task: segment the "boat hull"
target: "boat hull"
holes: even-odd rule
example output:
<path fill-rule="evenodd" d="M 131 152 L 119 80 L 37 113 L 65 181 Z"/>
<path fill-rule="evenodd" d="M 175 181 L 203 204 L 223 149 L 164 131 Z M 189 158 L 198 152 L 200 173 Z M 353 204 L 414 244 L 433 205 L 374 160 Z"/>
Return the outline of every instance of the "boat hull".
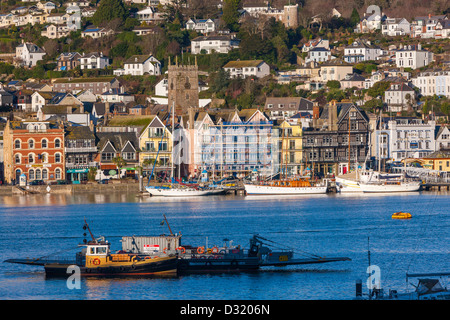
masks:
<path fill-rule="evenodd" d="M 368 184 L 361 183 L 360 186 L 363 192 L 366 193 L 379 193 L 402 192 L 412 192 L 419 191 L 422 184 L 418 183 L 411 183 L 389 184 L 375 184 L 377 183 L 372 184 L 368 183 Z"/>
<path fill-rule="evenodd" d="M 345 179 L 339 178 L 335 178 L 337 190 L 338 192 L 347 193 L 361 193 L 363 192 L 358 182 L 356 181 Z"/>
<path fill-rule="evenodd" d="M 177 257 L 163 257 L 155 259 L 151 259 L 147 262 L 128 265 L 116 266 L 109 265 L 109 266 L 89 268 L 85 267 L 80 267 L 80 275 L 87 277 L 124 276 L 135 276 L 158 275 L 177 275 Z M 52 263 L 44 265 L 46 276 L 55 277 L 68 276 L 67 269 L 72 265 L 60 263 Z"/>
<path fill-rule="evenodd" d="M 178 271 L 180 274 L 195 273 L 212 273 L 216 272 L 220 273 L 225 272 L 235 272 L 256 271 L 260 268 L 260 263 L 259 259 L 255 257 L 253 258 L 248 257 L 244 258 L 236 258 L 230 259 L 212 256 L 208 258 L 197 258 L 179 259 L 178 264 Z"/>
<path fill-rule="evenodd" d="M 182 188 L 162 188 L 146 187 L 146 191 L 152 196 L 175 197 L 182 197 L 203 196 L 216 195 L 223 194 L 224 190 L 220 189 L 214 190 L 199 190 L 187 188 L 186 189 Z"/>
<path fill-rule="evenodd" d="M 326 186 L 300 187 L 284 187 L 268 186 L 260 185 L 244 184 L 245 190 L 248 195 L 291 195 L 314 194 L 324 194 L 328 191 Z"/>

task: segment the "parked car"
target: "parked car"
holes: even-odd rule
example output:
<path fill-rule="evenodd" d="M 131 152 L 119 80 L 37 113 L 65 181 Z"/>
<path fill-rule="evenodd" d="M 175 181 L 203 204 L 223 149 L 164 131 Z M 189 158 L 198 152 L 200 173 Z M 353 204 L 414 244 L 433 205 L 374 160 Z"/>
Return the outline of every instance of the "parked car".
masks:
<path fill-rule="evenodd" d="M 42 180 L 34 180 L 30 182 L 29 185 L 43 185 L 46 183 Z"/>

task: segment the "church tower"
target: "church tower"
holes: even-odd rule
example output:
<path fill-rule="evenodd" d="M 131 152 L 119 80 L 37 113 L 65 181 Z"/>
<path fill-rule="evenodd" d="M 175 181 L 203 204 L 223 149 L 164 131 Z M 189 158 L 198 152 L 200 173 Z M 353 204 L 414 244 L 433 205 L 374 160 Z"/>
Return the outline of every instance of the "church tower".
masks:
<path fill-rule="evenodd" d="M 199 104 L 198 72 L 197 60 L 195 56 L 195 65 L 179 65 L 177 57 L 174 65 L 172 65 L 169 57 L 168 74 L 168 107 L 172 108 L 173 103 L 175 108 L 175 114 L 179 116 L 187 113 L 190 108 L 198 108 Z"/>

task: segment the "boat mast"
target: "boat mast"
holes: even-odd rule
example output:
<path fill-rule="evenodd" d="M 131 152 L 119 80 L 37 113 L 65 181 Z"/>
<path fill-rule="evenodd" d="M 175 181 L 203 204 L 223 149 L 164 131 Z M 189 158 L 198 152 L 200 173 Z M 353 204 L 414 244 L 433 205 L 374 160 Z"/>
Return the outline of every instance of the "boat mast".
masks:
<path fill-rule="evenodd" d="M 175 129 L 174 122 L 174 103 L 173 101 L 172 108 L 172 151 L 171 176 L 171 185 L 174 175 L 174 136 L 175 132 L 174 127 Z"/>
<path fill-rule="evenodd" d="M 167 219 L 165 215 L 166 214 L 163 214 L 164 218 L 165 221 L 169 229 L 171 235 L 173 236 L 174 235 L 171 229 Z"/>
<path fill-rule="evenodd" d="M 96 242 L 96 240 L 93 235 L 91 231 L 87 222 L 86 223 L 86 219 L 84 219 L 85 225 L 84 223 L 83 229 L 87 229 L 92 239 L 92 241 Z"/>

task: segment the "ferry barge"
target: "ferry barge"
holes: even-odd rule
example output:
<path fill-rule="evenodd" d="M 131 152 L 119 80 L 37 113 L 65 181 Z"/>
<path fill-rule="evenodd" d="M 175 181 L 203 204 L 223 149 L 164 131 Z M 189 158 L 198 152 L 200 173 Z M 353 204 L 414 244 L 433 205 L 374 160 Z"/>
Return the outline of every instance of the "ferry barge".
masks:
<path fill-rule="evenodd" d="M 46 276 L 67 276 L 69 268 L 75 266 L 79 268 L 80 276 L 93 276 L 97 277 L 112 276 L 135 276 L 158 275 L 176 275 L 177 271 L 177 256 L 160 256 L 138 255 L 121 251 L 113 254 L 110 249 L 110 243 L 103 238 L 95 239 L 89 229 L 93 240 L 85 243 L 87 244 L 80 245 L 83 249 L 75 254 L 75 260 L 65 259 L 50 259 L 46 258 L 28 259 L 9 259 L 4 262 L 32 265 L 44 266 Z M 89 228 L 86 223 L 85 228 Z"/>

